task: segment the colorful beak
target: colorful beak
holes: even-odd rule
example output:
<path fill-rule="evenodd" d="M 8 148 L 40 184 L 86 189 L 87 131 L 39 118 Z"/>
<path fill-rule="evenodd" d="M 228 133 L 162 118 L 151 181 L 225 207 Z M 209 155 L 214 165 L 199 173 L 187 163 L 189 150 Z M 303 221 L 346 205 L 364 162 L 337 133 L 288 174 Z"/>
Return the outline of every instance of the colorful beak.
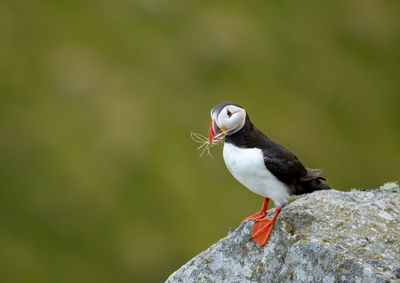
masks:
<path fill-rule="evenodd" d="M 212 119 L 210 123 L 209 130 L 209 143 L 212 144 L 213 140 L 214 139 L 216 135 L 218 135 L 222 132 L 218 125 L 214 119 Z"/>

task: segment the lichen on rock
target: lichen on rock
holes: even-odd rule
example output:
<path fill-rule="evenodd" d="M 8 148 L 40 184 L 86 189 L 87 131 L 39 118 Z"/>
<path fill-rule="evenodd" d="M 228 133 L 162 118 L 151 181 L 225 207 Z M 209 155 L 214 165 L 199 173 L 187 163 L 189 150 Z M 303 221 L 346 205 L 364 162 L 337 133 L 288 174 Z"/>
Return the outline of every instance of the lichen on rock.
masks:
<path fill-rule="evenodd" d="M 384 185 L 378 190 L 355 190 L 344 192 L 335 190 L 314 192 L 297 199 L 282 209 L 269 239 L 265 246 L 261 247 L 251 240 L 252 221 L 247 221 L 208 249 L 196 256 L 169 277 L 166 282 L 331 282 L 400 282 L 400 196 L 398 183 L 392 182 Z M 271 217 L 275 210 L 271 209 L 266 216 Z"/>

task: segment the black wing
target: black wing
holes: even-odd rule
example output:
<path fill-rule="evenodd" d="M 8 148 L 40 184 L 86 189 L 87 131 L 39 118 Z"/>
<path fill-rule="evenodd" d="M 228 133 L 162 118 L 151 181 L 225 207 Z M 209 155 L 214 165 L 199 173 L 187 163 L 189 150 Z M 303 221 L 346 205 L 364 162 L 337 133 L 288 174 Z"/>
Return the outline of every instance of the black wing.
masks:
<path fill-rule="evenodd" d="M 293 154 L 285 148 L 275 143 L 273 147 L 263 148 L 264 160 L 265 165 L 270 172 L 282 182 L 288 185 L 297 184 L 299 181 L 307 176 L 307 170 L 294 154 Z"/>
<path fill-rule="evenodd" d="M 322 171 L 319 169 L 315 169 L 305 168 L 295 155 L 282 146 L 270 140 L 269 146 L 263 148 L 264 159 L 264 163 L 268 170 L 283 183 L 289 185 L 290 193 L 297 195 L 308 193 L 319 190 L 328 190 L 332 188 L 329 185 L 322 183 L 321 180 L 327 180 L 322 176 Z"/>

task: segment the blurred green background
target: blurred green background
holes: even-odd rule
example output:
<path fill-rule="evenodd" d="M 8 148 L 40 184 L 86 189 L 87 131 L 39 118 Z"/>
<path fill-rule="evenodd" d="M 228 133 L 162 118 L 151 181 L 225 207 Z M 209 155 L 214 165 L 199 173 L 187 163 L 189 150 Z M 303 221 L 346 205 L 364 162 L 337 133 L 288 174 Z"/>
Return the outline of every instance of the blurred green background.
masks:
<path fill-rule="evenodd" d="M 0 282 L 160 282 L 189 259 L 227 234 L 229 227 L 236 227 L 242 219 L 258 210 L 263 200 L 235 182 L 222 161 L 221 146 L 212 150 L 214 157 L 199 158 L 198 145 L 189 138 L 191 130 L 207 135 L 211 107 L 225 100 L 232 100 L 244 106 L 259 129 L 294 152 L 306 166 L 323 169 L 331 185 L 338 189 L 373 188 L 399 177 L 400 147 L 400 85 L 399 81 L 400 49 L 400 6 L 398 1 L 187 1 L 127 0 L 105 1 L 4 1 L 0 2 L 0 152 Z"/>

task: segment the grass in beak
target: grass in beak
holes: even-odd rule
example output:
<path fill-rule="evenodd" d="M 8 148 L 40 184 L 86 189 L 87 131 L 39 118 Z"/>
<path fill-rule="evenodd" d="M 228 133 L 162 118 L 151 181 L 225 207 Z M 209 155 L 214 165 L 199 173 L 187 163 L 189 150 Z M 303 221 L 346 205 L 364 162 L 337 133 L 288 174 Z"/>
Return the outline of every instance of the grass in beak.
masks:
<path fill-rule="evenodd" d="M 196 150 L 201 150 L 200 156 L 201 158 L 206 151 L 208 153 L 206 154 L 212 157 L 212 155 L 210 151 L 210 148 L 214 145 L 220 144 L 222 141 L 223 140 L 219 137 L 223 136 L 220 134 L 215 137 L 212 141 L 212 143 L 210 143 L 208 137 L 202 135 L 194 132 L 191 132 L 190 135 L 193 141 L 194 141 L 201 144 Z"/>

